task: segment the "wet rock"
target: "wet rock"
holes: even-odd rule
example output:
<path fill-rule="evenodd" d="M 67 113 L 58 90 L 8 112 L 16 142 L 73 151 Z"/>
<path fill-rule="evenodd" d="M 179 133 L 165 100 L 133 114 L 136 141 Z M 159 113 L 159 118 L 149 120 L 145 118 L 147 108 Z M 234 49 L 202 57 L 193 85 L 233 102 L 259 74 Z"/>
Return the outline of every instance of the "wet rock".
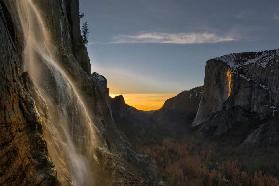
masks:
<path fill-rule="evenodd" d="M 20 32 L 14 25 L 13 19 L 15 15 L 11 15 L 8 7 L 12 4 L 1 1 L 0 6 L 0 69 L 1 73 L 0 78 L 1 83 L 0 86 L 0 185 L 7 185 L 11 186 L 24 185 L 45 185 L 49 184 L 54 185 L 59 185 L 53 165 L 48 156 L 48 151 L 43 136 L 42 129 L 43 117 L 38 112 L 34 99 L 38 96 L 34 90 L 28 76 L 23 71 L 20 50 L 21 52 L 21 45 L 17 45 L 21 40 L 17 38 Z"/>

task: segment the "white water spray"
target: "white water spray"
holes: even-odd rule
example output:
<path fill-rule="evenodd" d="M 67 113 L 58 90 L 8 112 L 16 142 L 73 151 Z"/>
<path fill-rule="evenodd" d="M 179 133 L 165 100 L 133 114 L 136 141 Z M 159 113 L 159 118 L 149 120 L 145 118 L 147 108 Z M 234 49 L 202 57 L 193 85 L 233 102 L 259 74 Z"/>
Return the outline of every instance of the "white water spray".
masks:
<path fill-rule="evenodd" d="M 58 173 L 58 177 L 63 184 L 72 184 L 78 186 L 85 186 L 93 184 L 92 176 L 92 172 L 90 164 L 94 157 L 94 150 L 97 144 L 95 136 L 96 136 L 92 121 L 84 103 L 76 87 L 67 74 L 59 64 L 55 52 L 55 47 L 42 15 L 32 0 L 16 0 L 17 8 L 25 40 L 25 48 L 23 53 L 25 70 L 30 74 L 31 79 L 45 101 L 48 109 L 48 122 L 44 127 L 45 135 L 47 139 L 49 153 L 56 167 Z"/>

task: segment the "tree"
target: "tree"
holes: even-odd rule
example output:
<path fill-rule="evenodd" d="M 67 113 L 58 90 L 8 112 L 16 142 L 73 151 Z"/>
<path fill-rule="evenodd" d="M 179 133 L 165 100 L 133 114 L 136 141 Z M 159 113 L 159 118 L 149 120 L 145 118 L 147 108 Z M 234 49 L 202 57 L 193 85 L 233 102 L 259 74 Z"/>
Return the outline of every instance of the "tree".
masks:
<path fill-rule="evenodd" d="M 83 12 L 79 14 L 79 16 L 81 19 L 84 18 L 85 14 Z"/>
<path fill-rule="evenodd" d="M 84 22 L 82 26 L 82 41 L 84 44 L 88 44 L 88 37 L 89 33 L 88 22 Z"/>

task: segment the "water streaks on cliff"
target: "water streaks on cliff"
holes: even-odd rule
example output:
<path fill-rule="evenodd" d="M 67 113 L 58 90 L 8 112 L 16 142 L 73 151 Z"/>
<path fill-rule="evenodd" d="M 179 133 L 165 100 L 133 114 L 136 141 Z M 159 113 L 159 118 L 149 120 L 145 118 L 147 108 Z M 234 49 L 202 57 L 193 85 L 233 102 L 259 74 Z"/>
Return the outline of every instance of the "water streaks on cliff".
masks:
<path fill-rule="evenodd" d="M 228 97 L 230 97 L 232 93 L 232 84 L 233 86 L 232 82 L 233 84 L 232 80 L 233 74 L 231 70 L 229 70 L 231 69 L 227 70 L 226 74 L 228 86 Z"/>
<path fill-rule="evenodd" d="M 58 176 L 61 182 L 79 186 L 92 185 L 92 171 L 90 165 L 94 158 L 94 150 L 97 145 L 96 133 L 92 119 L 80 94 L 78 89 L 67 73 L 60 64 L 57 50 L 55 45 L 52 39 L 50 30 L 47 26 L 41 13 L 38 4 L 41 2 L 29 0 L 21 0 L 17 2 L 17 9 L 23 32 L 25 43 L 23 55 L 25 71 L 28 72 L 35 86 L 45 101 L 48 111 L 48 118 L 44 128 L 44 132 L 47 139 L 48 150 L 57 170 Z"/>

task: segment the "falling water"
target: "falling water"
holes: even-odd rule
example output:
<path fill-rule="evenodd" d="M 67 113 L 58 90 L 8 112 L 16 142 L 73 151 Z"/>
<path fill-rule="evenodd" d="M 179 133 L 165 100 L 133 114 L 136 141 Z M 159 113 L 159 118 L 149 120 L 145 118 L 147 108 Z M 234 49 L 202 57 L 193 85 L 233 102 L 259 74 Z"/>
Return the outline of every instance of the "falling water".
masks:
<path fill-rule="evenodd" d="M 41 96 L 45 101 L 48 109 L 48 121 L 44 127 L 44 132 L 47 139 L 48 149 L 51 157 L 57 169 L 58 177 L 63 184 L 68 185 L 76 185 L 78 186 L 93 185 L 92 172 L 90 164 L 94 158 L 94 150 L 96 146 L 95 131 L 94 126 L 84 103 L 77 89 L 65 71 L 59 64 L 55 52 L 55 48 L 50 34 L 45 24 L 43 17 L 36 5 L 32 0 L 16 0 L 17 8 L 25 40 L 25 48 L 23 53 L 25 70 L 29 73 L 32 80 L 39 92 Z"/>
<path fill-rule="evenodd" d="M 228 69 L 226 73 L 227 80 L 228 86 L 228 97 L 230 97 L 232 93 L 233 84 L 232 83 L 233 72 L 229 69 Z"/>

